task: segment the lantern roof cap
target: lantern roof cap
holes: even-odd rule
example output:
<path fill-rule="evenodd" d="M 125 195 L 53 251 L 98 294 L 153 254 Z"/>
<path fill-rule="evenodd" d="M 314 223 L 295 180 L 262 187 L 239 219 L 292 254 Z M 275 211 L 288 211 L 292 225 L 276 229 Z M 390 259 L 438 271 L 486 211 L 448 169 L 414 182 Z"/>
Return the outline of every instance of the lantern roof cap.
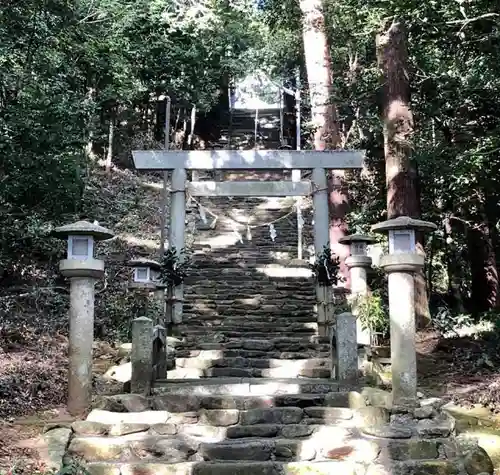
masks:
<path fill-rule="evenodd" d="M 340 238 L 338 243 L 345 244 L 349 244 L 359 242 L 363 242 L 369 244 L 376 242 L 375 238 L 371 236 L 363 234 L 352 234 Z"/>
<path fill-rule="evenodd" d="M 149 267 L 154 270 L 158 270 L 161 268 L 161 264 L 158 261 L 144 257 L 138 257 L 128 261 L 128 266 L 131 267 L 135 268 L 140 267 Z"/>
<path fill-rule="evenodd" d="M 96 240 L 107 240 L 113 238 L 114 234 L 108 229 L 101 226 L 96 223 L 93 223 L 83 220 L 56 228 L 52 231 L 51 235 L 65 240 L 69 235 L 77 235 L 92 236 Z"/>
<path fill-rule="evenodd" d="M 371 230 L 374 232 L 383 233 L 393 230 L 411 230 L 411 229 L 420 231 L 429 232 L 436 230 L 437 226 L 431 222 L 411 218 L 407 216 L 401 216 L 399 217 L 382 222 L 376 224 L 372 226 Z"/>

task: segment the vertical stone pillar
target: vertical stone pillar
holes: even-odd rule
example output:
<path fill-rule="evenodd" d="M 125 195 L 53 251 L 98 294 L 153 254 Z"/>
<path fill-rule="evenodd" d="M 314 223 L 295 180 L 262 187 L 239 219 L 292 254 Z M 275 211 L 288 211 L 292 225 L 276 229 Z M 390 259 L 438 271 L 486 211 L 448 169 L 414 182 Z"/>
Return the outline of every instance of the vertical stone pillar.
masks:
<path fill-rule="evenodd" d="M 321 253 L 324 247 L 329 245 L 329 215 L 328 202 L 327 179 L 324 168 L 315 168 L 312 173 L 313 191 L 314 221 L 314 238 L 315 254 Z M 325 296 L 330 294 L 316 282 L 316 290 L 318 313 L 318 330 L 320 336 L 328 336 L 328 323 L 332 320 L 333 316 L 328 313 L 330 306 L 323 304 Z"/>
<path fill-rule="evenodd" d="M 68 413 L 75 415 L 83 414 L 89 407 L 92 394 L 92 354 L 94 334 L 94 296 L 96 279 L 89 277 L 72 277 L 70 281 L 69 342 L 69 363 L 68 386 Z"/>
<path fill-rule="evenodd" d="M 345 382 L 355 382 L 358 378 L 358 359 L 357 340 L 356 317 L 351 313 L 346 312 L 336 316 L 336 330 L 335 334 L 336 342 L 336 379 Z"/>
<path fill-rule="evenodd" d="M 175 247 L 179 253 L 185 247 L 185 226 L 186 212 L 185 193 L 186 169 L 175 169 L 172 173 L 170 215 L 169 240 L 169 247 Z M 182 322 L 183 308 L 183 286 L 182 284 L 173 288 L 172 317 L 172 324 L 178 324 Z"/>
<path fill-rule="evenodd" d="M 416 254 L 385 255 L 381 260 L 381 266 L 388 274 L 391 357 L 393 403 L 398 406 L 412 406 L 417 401 L 417 376 L 415 330 L 414 280 L 414 276 L 418 269 L 422 268 L 424 264 L 424 257 Z"/>
<path fill-rule="evenodd" d="M 420 272 L 424 265 L 424 257 L 416 253 L 415 238 L 415 232 L 433 231 L 437 228 L 435 224 L 402 216 L 372 226 L 372 230 L 378 232 L 387 232 L 389 236 L 389 254 L 381 258 L 380 265 L 388 274 L 389 308 L 391 348 L 392 392 L 394 406 L 411 407 L 416 406 L 417 398 L 417 377 L 415 329 L 414 276 L 416 272 Z"/>
<path fill-rule="evenodd" d="M 146 317 L 140 317 L 133 320 L 132 325 L 132 340 L 131 363 L 132 368 L 131 383 L 131 393 L 148 395 L 151 390 L 153 366 L 153 321 Z"/>
<path fill-rule="evenodd" d="M 299 260 L 303 260 L 303 228 L 301 222 L 302 217 L 301 212 L 301 207 L 302 201 L 300 196 L 297 196 L 295 199 L 297 209 L 296 213 L 297 219 L 297 257 Z M 292 170 L 292 182 L 301 182 L 301 170 Z"/>
<path fill-rule="evenodd" d="M 154 337 L 153 354 L 153 363 L 156 369 L 154 375 L 155 379 L 166 379 L 167 375 L 167 347 L 166 328 L 161 325 L 156 325 L 153 330 Z"/>

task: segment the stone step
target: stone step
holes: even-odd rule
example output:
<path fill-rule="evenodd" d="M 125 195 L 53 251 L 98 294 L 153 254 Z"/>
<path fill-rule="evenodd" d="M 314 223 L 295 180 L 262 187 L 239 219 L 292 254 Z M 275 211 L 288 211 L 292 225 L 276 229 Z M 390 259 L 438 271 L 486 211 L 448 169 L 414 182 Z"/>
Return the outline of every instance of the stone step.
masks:
<path fill-rule="evenodd" d="M 309 408 L 318 406 L 327 407 L 347 408 L 352 393 L 343 390 L 343 386 L 338 386 L 339 391 L 324 393 L 300 393 L 265 395 L 204 394 L 189 394 L 170 392 L 166 393 L 162 392 L 148 397 L 131 394 L 127 394 L 98 397 L 94 404 L 94 408 L 88 417 L 88 421 L 109 424 L 125 423 L 130 424 L 136 423 L 150 425 L 167 423 L 176 424 L 199 423 L 199 414 L 194 412 L 202 410 L 242 410 L 287 407 Z M 153 407 L 158 409 L 152 411 Z M 163 410 L 158 410 L 160 406 Z"/>
<path fill-rule="evenodd" d="M 216 342 L 201 342 L 198 337 L 192 337 L 188 336 L 177 346 L 178 350 L 186 349 L 207 350 L 213 350 L 217 351 L 226 350 L 243 350 L 261 352 L 271 352 L 275 351 L 286 352 L 298 352 L 312 350 L 322 352 L 330 352 L 329 338 L 305 335 L 301 338 L 296 335 L 289 337 L 280 336 L 274 339 L 269 337 L 258 339 L 239 338 L 227 339 Z M 231 355 L 225 352 L 223 356 L 244 356 L 239 354 L 235 354 Z"/>
<path fill-rule="evenodd" d="M 189 308 L 183 307 L 186 311 L 183 315 L 183 321 L 192 324 L 203 324 L 203 321 L 219 320 L 224 322 L 228 325 L 233 325 L 237 326 L 243 324 L 249 324 L 249 318 L 254 326 L 258 326 L 262 323 L 268 324 L 271 322 L 275 322 L 280 324 L 317 323 L 317 316 L 311 312 L 303 315 L 283 316 L 257 315 L 250 316 L 246 314 L 238 315 L 226 315 L 220 316 L 215 313 L 207 315 L 204 313 L 207 307 L 203 308 L 204 304 L 197 304 L 190 304 Z M 199 314 L 194 313 L 197 309 L 194 307 L 200 307 Z M 214 302 L 213 307 L 217 306 Z"/>
<path fill-rule="evenodd" d="M 236 320 L 247 319 L 260 319 L 268 322 L 273 321 L 282 322 L 288 319 L 299 323 L 308 317 L 308 321 L 316 321 L 317 317 L 314 311 L 314 306 L 313 302 L 308 302 L 303 304 L 305 308 L 301 310 L 285 311 L 278 311 L 271 313 L 255 308 L 224 308 L 226 305 L 218 305 L 216 301 L 212 301 L 213 303 L 206 305 L 202 302 L 186 297 L 186 315 L 190 318 L 201 315 L 207 318 L 220 316 L 230 320 L 234 316 Z"/>
<path fill-rule="evenodd" d="M 284 331 L 280 330 L 271 332 L 271 331 L 266 332 L 262 331 L 243 331 L 223 330 L 225 331 L 218 330 L 216 327 L 212 329 L 205 328 L 198 330 L 191 330 L 179 333 L 183 337 L 198 337 L 202 338 L 208 334 L 211 333 L 215 335 L 219 335 L 224 338 L 232 338 L 241 339 L 245 338 L 250 339 L 260 339 L 264 340 L 267 336 L 268 338 L 289 337 L 293 337 L 297 335 L 297 332 L 293 331 Z M 307 336 L 314 336 L 315 332 L 303 332 L 304 338 Z"/>
<path fill-rule="evenodd" d="M 246 358 L 241 357 L 225 358 L 203 358 L 198 356 L 189 358 L 176 358 L 175 362 L 177 368 L 195 368 L 200 369 L 219 368 L 232 367 L 266 369 L 285 368 L 293 371 L 308 368 L 325 368 L 329 367 L 330 362 L 328 358 L 310 358 L 297 360 L 293 359 L 284 360 L 280 359 Z"/>
<path fill-rule="evenodd" d="M 301 301 L 305 298 L 311 298 L 311 292 L 314 287 L 307 283 L 302 283 L 285 287 L 282 285 L 275 284 L 268 286 L 258 286 L 252 281 L 248 281 L 246 287 L 241 288 L 241 282 L 231 279 L 231 283 L 227 283 L 216 286 L 207 287 L 208 279 L 204 284 L 191 285 L 187 281 L 186 290 L 187 295 L 194 295 L 204 299 L 210 299 L 214 296 L 219 299 L 225 292 L 232 292 L 236 299 L 243 299 L 257 297 L 271 302 L 283 300 L 288 297 L 294 301 Z M 285 294 L 290 291 L 294 291 L 292 295 Z M 226 297 L 231 294 L 226 293 Z"/>
<path fill-rule="evenodd" d="M 276 337 L 282 336 L 299 337 L 306 335 L 315 336 L 318 330 L 318 324 L 313 322 L 285 323 L 274 322 L 261 327 L 258 324 L 254 325 L 241 325 L 237 324 L 231 325 L 226 324 L 224 316 L 221 316 L 217 319 L 206 320 L 204 319 L 198 319 L 186 320 L 186 323 L 178 325 L 177 329 L 182 332 L 197 334 L 203 334 L 207 332 L 216 332 L 224 334 L 230 334 L 236 337 L 236 333 L 241 333 L 246 335 L 249 332 L 257 332 L 263 334 L 262 339 L 266 338 L 266 335 L 279 334 Z M 247 321 L 252 321 L 250 316 Z"/>
<path fill-rule="evenodd" d="M 269 360 L 267 359 L 290 360 L 303 360 L 312 358 L 329 359 L 330 355 L 329 351 L 304 350 L 296 352 L 278 351 L 270 351 L 272 352 L 254 350 L 232 349 L 202 350 L 196 349 L 181 349 L 176 351 L 176 355 L 180 358 L 220 359 L 223 358 L 247 358 Z"/>
<path fill-rule="evenodd" d="M 300 378 L 304 377 L 311 378 L 329 378 L 331 375 L 331 369 L 321 367 L 313 368 L 289 368 L 285 367 L 279 368 L 269 368 L 265 369 L 238 367 L 217 367 L 215 368 L 202 369 L 196 368 L 179 368 L 167 371 L 167 379 L 193 379 L 198 378 L 200 379 L 218 377 L 241 377 L 264 378 L 272 378 L 295 377 Z"/>
<path fill-rule="evenodd" d="M 212 328 L 223 331 L 227 330 L 234 331 L 254 330 L 256 328 L 263 330 L 284 331 L 296 331 L 300 333 L 305 332 L 317 332 L 318 328 L 318 324 L 312 321 L 302 322 L 297 322 L 292 319 L 274 318 L 270 321 L 259 320 L 248 317 L 248 318 L 233 319 L 229 318 L 221 318 L 219 324 L 215 324 L 202 320 L 193 319 L 189 324 L 179 325 L 179 330 L 190 329 L 195 329 L 202 326 L 205 329 Z"/>
<path fill-rule="evenodd" d="M 199 379 L 163 380 L 156 381 L 155 386 L 155 394 L 213 395 L 222 395 L 226 394 L 235 395 L 250 395 L 271 396 L 281 394 L 295 394 L 299 393 L 310 394 L 326 394 L 326 393 L 350 390 L 358 385 L 350 386 L 330 379 L 326 380 L 311 378 L 263 378 L 259 379 L 227 377 L 229 378 L 213 378 L 200 381 Z"/>
<path fill-rule="evenodd" d="M 343 475 L 360 475 L 359 462 L 352 461 L 330 460 L 331 461 L 309 462 L 230 462 L 222 463 L 204 462 L 158 463 L 150 461 L 140 461 L 129 463 L 105 463 L 99 462 L 86 465 L 89 475 L 231 475 L 330 475 L 334 474 Z M 446 460 L 440 461 L 420 461 L 423 471 L 417 473 L 438 473 L 432 467 L 434 466 L 441 470 L 443 474 L 454 473 L 452 464 Z M 369 472 L 376 474 L 388 474 L 393 473 L 389 467 L 385 472 L 383 468 L 373 466 L 377 471 Z M 397 471 L 402 475 L 409 475 L 415 473 L 410 465 L 406 471 Z"/>

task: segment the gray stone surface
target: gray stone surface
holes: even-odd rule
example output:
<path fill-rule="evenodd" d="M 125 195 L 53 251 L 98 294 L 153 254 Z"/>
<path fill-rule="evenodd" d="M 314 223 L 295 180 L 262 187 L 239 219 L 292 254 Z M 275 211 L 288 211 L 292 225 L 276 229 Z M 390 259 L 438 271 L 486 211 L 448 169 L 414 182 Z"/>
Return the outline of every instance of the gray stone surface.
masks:
<path fill-rule="evenodd" d="M 84 414 L 89 408 L 91 404 L 92 378 L 92 350 L 94 334 L 94 296 L 96 279 L 89 277 L 72 277 L 70 281 L 69 342 L 68 402 L 68 413 L 78 416 Z"/>
<path fill-rule="evenodd" d="M 109 431 L 109 436 L 119 436 L 136 433 L 145 432 L 150 428 L 150 424 L 136 423 L 120 423 L 112 426 Z"/>
<path fill-rule="evenodd" d="M 464 460 L 464 466 L 466 471 L 468 475 L 478 475 L 485 474 L 492 475 L 494 472 L 494 467 L 492 462 L 490 458 L 484 449 L 480 447 L 476 447 L 476 448 L 469 451 L 467 453 Z"/>
<path fill-rule="evenodd" d="M 47 458 L 46 463 L 48 470 L 59 470 L 62 465 L 64 456 L 72 433 L 71 429 L 65 428 L 57 428 L 46 432 L 43 436 L 43 441 Z"/>
<path fill-rule="evenodd" d="M 362 433 L 373 436 L 382 438 L 395 439 L 406 439 L 412 437 L 412 430 L 404 427 L 391 425 L 388 424 L 386 425 L 368 426 L 361 428 Z"/>
<path fill-rule="evenodd" d="M 237 424 L 239 420 L 239 411 L 234 409 L 223 409 L 221 410 L 205 410 L 200 413 L 200 423 L 209 425 L 220 426 L 229 426 Z"/>
<path fill-rule="evenodd" d="M 262 438 L 269 437 L 275 437 L 279 432 L 281 426 L 276 424 L 258 424 L 260 425 L 242 426 L 227 427 L 227 437 L 234 439 L 252 437 L 258 437 Z M 297 427 L 291 425 L 290 427 Z"/>
<path fill-rule="evenodd" d="M 149 394 L 151 390 L 152 379 L 153 351 L 152 345 L 153 339 L 153 321 L 145 317 L 140 317 L 133 320 L 132 325 L 132 343 L 131 364 L 132 368 L 131 383 L 131 392 L 135 394 Z"/>
<path fill-rule="evenodd" d="M 244 425 L 265 424 L 270 424 L 274 423 L 283 424 L 294 424 L 300 422 L 303 416 L 303 411 L 299 408 L 271 408 L 267 409 L 254 409 L 246 411 L 242 411 L 240 414 L 240 424 Z"/>
<path fill-rule="evenodd" d="M 336 376 L 339 381 L 354 382 L 358 379 L 358 358 L 357 335 L 357 329 L 356 318 L 353 314 L 345 312 L 336 317 L 336 354 L 337 372 Z"/>
<path fill-rule="evenodd" d="M 269 442 L 255 441 L 245 441 L 245 442 L 210 444 L 202 444 L 200 447 L 200 452 L 205 460 L 214 461 L 241 461 L 245 460 L 254 461 L 265 461 L 270 460 L 272 451 L 272 446 Z"/>
<path fill-rule="evenodd" d="M 110 426 L 106 424 L 98 422 L 86 421 L 75 421 L 71 427 L 74 433 L 78 435 L 96 436 L 108 434 Z"/>
<path fill-rule="evenodd" d="M 416 428 L 419 435 L 423 437 L 448 437 L 453 429 L 453 425 L 451 421 L 447 419 L 441 420 L 427 420 L 429 419 L 419 421 Z"/>

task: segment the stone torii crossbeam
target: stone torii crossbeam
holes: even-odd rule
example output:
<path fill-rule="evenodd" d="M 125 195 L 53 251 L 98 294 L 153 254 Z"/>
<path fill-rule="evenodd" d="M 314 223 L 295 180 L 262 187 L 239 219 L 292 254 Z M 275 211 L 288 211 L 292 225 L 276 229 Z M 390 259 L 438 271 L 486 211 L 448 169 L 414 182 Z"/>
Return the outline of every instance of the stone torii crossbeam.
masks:
<path fill-rule="evenodd" d="M 254 150 L 249 151 L 229 150 L 171 151 L 161 150 L 141 150 L 132 152 L 136 169 L 144 171 L 172 171 L 169 245 L 178 249 L 184 248 L 185 236 L 185 212 L 186 170 L 235 170 L 239 171 L 300 170 L 313 170 L 311 181 L 286 181 L 264 182 L 255 181 L 225 182 L 194 182 L 188 184 L 188 190 L 194 196 L 298 196 L 313 195 L 314 213 L 314 237 L 315 253 L 321 252 L 324 247 L 329 245 L 329 213 L 326 170 L 338 169 L 358 169 L 362 167 L 364 152 L 355 150 L 327 151 Z M 183 287 L 179 286 L 174 289 L 174 300 L 172 314 L 172 323 L 177 324 L 182 322 L 183 301 Z M 317 284 L 316 289 L 318 305 L 318 325 L 324 329 L 328 323 L 325 306 L 319 304 L 324 300 L 323 289 Z"/>

